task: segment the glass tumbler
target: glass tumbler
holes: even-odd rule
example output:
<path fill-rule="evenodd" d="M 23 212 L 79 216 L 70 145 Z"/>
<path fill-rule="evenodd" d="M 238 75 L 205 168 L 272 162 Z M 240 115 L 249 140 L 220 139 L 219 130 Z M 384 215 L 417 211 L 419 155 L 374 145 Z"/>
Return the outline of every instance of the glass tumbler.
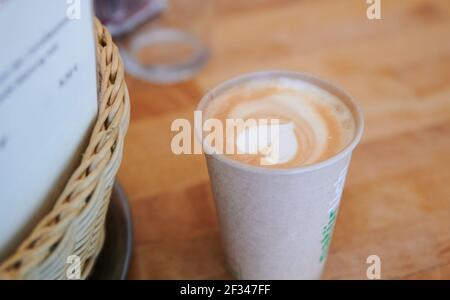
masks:
<path fill-rule="evenodd" d="M 210 35 L 214 9 L 214 0 L 137 0 L 133 1 L 123 1 L 122 5 L 115 4 L 113 9 L 109 8 L 109 14 L 114 15 L 111 11 L 115 9 L 115 15 L 124 16 L 123 19 L 133 19 L 126 15 L 133 15 L 136 21 L 131 26 L 129 21 L 122 32 L 116 39 L 126 68 L 128 72 L 142 79 L 157 83 L 173 83 L 189 79 L 193 76 L 203 67 L 207 60 L 210 52 Z M 147 8 L 147 16 L 143 11 Z M 128 6 L 128 11 L 123 7 Z M 120 8 L 122 13 L 117 12 Z"/>

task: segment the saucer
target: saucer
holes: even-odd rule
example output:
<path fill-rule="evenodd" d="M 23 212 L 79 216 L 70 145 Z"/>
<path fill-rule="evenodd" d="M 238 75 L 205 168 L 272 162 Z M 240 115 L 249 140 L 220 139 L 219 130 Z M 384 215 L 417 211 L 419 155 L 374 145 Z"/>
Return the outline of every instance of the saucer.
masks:
<path fill-rule="evenodd" d="M 120 184 L 116 181 L 114 185 L 107 214 L 105 228 L 105 239 L 103 247 L 98 257 L 95 265 L 88 279 L 93 280 L 122 280 L 126 279 L 131 259 L 133 239 L 133 230 L 131 213 L 127 198 Z"/>

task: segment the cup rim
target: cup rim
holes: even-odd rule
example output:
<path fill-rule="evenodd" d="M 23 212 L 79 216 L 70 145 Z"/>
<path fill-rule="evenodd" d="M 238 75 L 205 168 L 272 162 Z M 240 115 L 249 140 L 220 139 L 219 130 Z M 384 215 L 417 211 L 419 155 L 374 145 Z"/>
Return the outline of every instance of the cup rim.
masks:
<path fill-rule="evenodd" d="M 271 175 L 296 174 L 314 171 L 325 167 L 335 163 L 352 152 L 361 140 L 364 130 L 364 117 L 362 109 L 356 101 L 336 83 L 322 79 L 310 74 L 295 71 L 281 70 L 266 70 L 254 72 L 246 73 L 227 80 L 215 86 L 206 92 L 195 109 L 204 112 L 206 105 L 222 92 L 230 89 L 240 83 L 256 79 L 279 77 L 290 78 L 300 80 L 314 85 L 336 96 L 349 107 L 353 115 L 356 125 L 356 132 L 351 142 L 338 152 L 332 156 L 322 161 L 292 168 L 270 168 L 246 164 L 242 162 L 234 160 L 222 154 L 205 154 L 205 156 L 210 156 L 232 167 L 248 172 Z M 197 142 L 201 141 L 200 136 L 202 129 L 196 122 L 194 129 Z M 201 143 L 202 149 L 204 145 Z"/>

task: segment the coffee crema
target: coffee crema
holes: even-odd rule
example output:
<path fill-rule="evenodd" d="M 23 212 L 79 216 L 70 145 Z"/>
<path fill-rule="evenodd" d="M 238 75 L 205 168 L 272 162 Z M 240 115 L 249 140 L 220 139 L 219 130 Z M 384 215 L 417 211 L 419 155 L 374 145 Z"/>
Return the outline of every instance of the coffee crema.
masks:
<path fill-rule="evenodd" d="M 312 164 L 328 159 L 339 152 L 350 143 L 355 134 L 355 121 L 350 110 L 339 98 L 325 90 L 311 83 L 296 79 L 282 77 L 280 78 L 270 78 L 252 79 L 238 85 L 215 97 L 209 102 L 204 110 L 204 120 L 211 119 L 218 119 L 225 125 L 227 119 L 258 120 L 269 120 L 268 123 L 249 124 L 231 134 L 227 131 L 224 144 L 232 143 L 233 147 L 237 148 L 233 154 L 224 154 L 229 158 L 247 164 L 271 168 L 292 168 Z M 271 120 L 278 120 L 277 134 L 272 134 L 267 138 L 256 140 L 248 137 L 254 136 L 257 132 L 270 130 Z M 278 157 L 274 161 L 267 153 L 274 138 L 278 143 Z"/>

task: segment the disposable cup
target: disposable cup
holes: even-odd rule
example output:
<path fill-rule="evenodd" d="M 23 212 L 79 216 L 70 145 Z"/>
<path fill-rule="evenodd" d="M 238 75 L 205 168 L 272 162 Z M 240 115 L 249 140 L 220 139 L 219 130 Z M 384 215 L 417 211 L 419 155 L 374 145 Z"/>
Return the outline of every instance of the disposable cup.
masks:
<path fill-rule="evenodd" d="M 361 110 L 348 94 L 333 84 L 309 75 L 287 71 L 265 71 L 243 75 L 225 82 L 212 89 L 200 101 L 197 110 L 203 111 L 208 104 L 230 89 L 247 81 L 260 78 L 290 78 L 305 81 L 323 89 L 336 96 L 350 109 L 356 124 L 355 136 L 345 148 L 331 157 L 318 163 L 287 169 L 274 169 L 245 164 L 231 159 L 224 155 L 212 154 L 205 154 L 214 198 L 216 205 L 227 264 L 230 271 L 237 279 L 320 279 L 323 270 L 337 217 L 341 197 L 353 149 L 358 145 L 363 132 L 363 115 Z M 195 124 L 197 139 L 202 133 L 201 124 Z"/>

